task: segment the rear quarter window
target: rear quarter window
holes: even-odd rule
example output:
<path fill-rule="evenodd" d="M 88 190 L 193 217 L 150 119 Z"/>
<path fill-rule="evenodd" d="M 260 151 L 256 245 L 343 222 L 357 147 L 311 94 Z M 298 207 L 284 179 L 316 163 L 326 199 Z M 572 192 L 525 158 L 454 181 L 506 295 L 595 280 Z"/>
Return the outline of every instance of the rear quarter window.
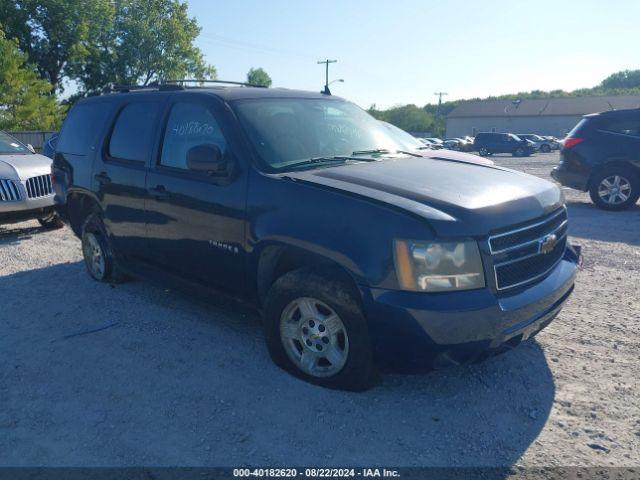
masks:
<path fill-rule="evenodd" d="M 623 118 L 619 119 L 609 119 L 603 122 L 600 128 L 605 131 L 619 134 L 623 135 L 636 136 L 640 136 L 640 118 Z"/>
<path fill-rule="evenodd" d="M 90 104 L 81 104 L 74 106 L 68 114 L 66 118 L 56 145 L 56 151 L 63 153 L 83 156 L 88 154 L 91 148 L 95 148 L 98 137 L 104 126 L 112 107 L 107 103 L 94 103 Z"/>

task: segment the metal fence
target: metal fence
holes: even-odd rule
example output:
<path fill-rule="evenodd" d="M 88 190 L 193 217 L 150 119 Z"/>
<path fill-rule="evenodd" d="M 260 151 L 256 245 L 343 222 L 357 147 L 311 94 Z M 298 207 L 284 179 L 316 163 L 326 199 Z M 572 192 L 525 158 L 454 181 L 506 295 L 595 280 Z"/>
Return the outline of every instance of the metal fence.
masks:
<path fill-rule="evenodd" d="M 8 133 L 24 144 L 31 144 L 37 152 L 41 152 L 44 145 L 47 140 L 56 132 L 54 131 L 13 131 Z"/>

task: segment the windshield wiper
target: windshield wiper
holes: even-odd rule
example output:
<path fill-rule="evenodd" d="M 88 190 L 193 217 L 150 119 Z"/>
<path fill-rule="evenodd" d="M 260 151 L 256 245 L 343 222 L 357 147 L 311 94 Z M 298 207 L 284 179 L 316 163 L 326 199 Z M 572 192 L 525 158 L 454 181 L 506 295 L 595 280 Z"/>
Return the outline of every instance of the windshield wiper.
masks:
<path fill-rule="evenodd" d="M 423 157 L 420 154 L 413 152 L 402 150 L 397 150 L 393 152 L 388 149 L 372 149 L 370 150 L 353 151 L 352 155 L 383 154 L 394 154 L 392 153 L 398 154 L 398 153 L 411 156 L 418 157 Z"/>
<path fill-rule="evenodd" d="M 303 166 L 335 162 L 343 162 L 351 160 L 360 162 L 365 161 L 375 161 L 375 159 L 363 158 L 356 157 L 350 156 L 325 156 L 323 157 L 312 157 L 301 161 L 286 165 L 286 168 L 293 168 Z"/>
<path fill-rule="evenodd" d="M 352 152 L 352 155 L 356 156 L 359 155 L 381 154 L 387 154 L 392 153 L 390 150 L 386 149 L 371 149 L 369 150 L 361 150 Z"/>

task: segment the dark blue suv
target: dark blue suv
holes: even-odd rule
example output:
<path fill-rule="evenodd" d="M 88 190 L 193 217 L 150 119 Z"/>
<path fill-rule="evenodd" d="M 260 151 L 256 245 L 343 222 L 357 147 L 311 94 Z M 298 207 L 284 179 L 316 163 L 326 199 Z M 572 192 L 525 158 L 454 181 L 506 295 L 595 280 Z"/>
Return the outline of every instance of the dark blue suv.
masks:
<path fill-rule="evenodd" d="M 522 157 L 531 155 L 535 150 L 535 145 L 530 141 L 521 138 L 511 133 L 499 133 L 483 132 L 477 134 L 474 139 L 474 150 L 478 152 L 481 156 L 486 156 L 498 153 L 508 153 L 514 156 Z"/>
<path fill-rule="evenodd" d="M 80 239 L 88 273 L 97 281 L 114 282 L 133 275 L 177 286 L 188 292 L 223 293 L 255 305 L 262 313 L 268 349 L 275 363 L 298 377 L 327 387 L 359 390 L 369 387 L 377 364 L 444 365 L 472 361 L 513 346 L 534 336 L 556 316 L 573 289 L 579 253 L 567 242 L 567 214 L 559 188 L 551 182 L 491 165 L 468 154 L 428 150 L 408 152 L 389 129 L 352 103 L 326 95 L 291 90 L 241 87 L 185 88 L 169 84 L 153 89 L 109 94 L 82 100 L 71 109 L 60 133 L 54 161 L 54 184 L 60 212 Z"/>
<path fill-rule="evenodd" d="M 563 185 L 576 189 L 589 192 L 591 198 L 595 205 L 604 210 L 624 210 L 634 205 L 640 197 L 640 109 L 603 112 L 585 116 L 574 128 L 563 142 L 560 157 L 560 164 L 552 170 L 551 175 Z"/>

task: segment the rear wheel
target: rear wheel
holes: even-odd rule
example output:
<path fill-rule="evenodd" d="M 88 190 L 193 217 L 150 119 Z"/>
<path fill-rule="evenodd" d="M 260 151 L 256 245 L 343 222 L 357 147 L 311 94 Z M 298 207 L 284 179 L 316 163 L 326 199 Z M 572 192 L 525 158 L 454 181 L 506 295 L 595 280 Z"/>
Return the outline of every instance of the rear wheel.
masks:
<path fill-rule="evenodd" d="M 100 282 L 117 283 L 123 280 L 124 276 L 119 271 L 114 260 L 112 251 L 108 243 L 102 222 L 100 218 L 97 214 L 93 214 L 88 217 L 83 226 L 81 239 L 83 256 L 86 268 L 91 277 Z"/>
<path fill-rule="evenodd" d="M 640 176 L 630 168 L 625 166 L 609 167 L 592 178 L 590 190 L 589 189 L 590 196 L 595 205 L 602 209 L 616 211 L 624 210 L 634 205 L 640 196 Z"/>
<path fill-rule="evenodd" d="M 52 212 L 51 214 L 45 217 L 38 219 L 38 221 L 42 227 L 49 229 L 58 229 L 64 227 L 64 223 L 61 219 L 56 212 Z"/>
<path fill-rule="evenodd" d="M 487 148 L 483 147 L 482 146 L 479 150 L 479 155 L 483 157 L 489 156 L 490 154 L 490 153 Z"/>
<path fill-rule="evenodd" d="M 264 309 L 264 321 L 267 344 L 271 357 L 276 364 L 290 373 L 306 381 L 329 388 L 360 391 L 370 388 L 374 376 L 373 355 L 366 322 L 357 301 L 355 292 L 343 281 L 327 272 L 319 273 L 310 269 L 301 269 L 286 274 L 275 282 L 268 294 Z"/>

